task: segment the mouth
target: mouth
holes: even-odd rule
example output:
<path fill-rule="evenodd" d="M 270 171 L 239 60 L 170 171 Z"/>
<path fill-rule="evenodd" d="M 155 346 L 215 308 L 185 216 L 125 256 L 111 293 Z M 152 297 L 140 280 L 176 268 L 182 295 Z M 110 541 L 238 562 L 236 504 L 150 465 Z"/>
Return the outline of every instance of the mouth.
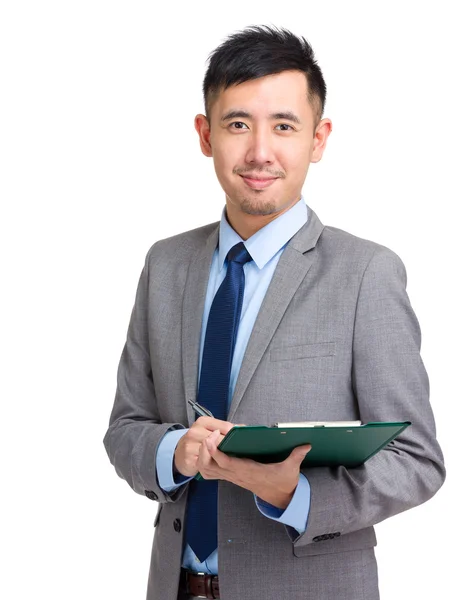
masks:
<path fill-rule="evenodd" d="M 253 189 L 264 189 L 270 186 L 278 179 L 277 177 L 271 178 L 256 178 L 243 176 L 241 175 L 246 185 Z"/>

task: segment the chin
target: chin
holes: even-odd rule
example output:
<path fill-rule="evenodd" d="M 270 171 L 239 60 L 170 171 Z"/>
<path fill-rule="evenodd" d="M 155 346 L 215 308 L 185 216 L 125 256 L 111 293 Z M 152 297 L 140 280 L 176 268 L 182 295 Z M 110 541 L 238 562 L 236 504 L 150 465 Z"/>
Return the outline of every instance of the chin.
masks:
<path fill-rule="evenodd" d="M 261 216 L 268 215 L 275 213 L 278 209 L 277 204 L 275 201 L 268 199 L 268 200 L 253 198 L 244 197 L 239 199 L 238 203 L 240 210 L 246 214 L 251 215 L 257 215 Z"/>
<path fill-rule="evenodd" d="M 247 203 L 242 205 L 241 204 L 241 209 L 245 214 L 257 216 L 257 215 L 261 216 L 265 216 L 273 214 L 277 212 L 277 208 L 275 204 L 257 205 Z"/>

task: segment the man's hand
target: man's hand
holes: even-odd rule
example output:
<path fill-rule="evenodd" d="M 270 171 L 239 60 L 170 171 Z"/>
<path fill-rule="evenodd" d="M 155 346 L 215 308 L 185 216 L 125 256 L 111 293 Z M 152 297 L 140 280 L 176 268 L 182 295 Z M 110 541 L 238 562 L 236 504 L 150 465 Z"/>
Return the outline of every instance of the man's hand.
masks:
<path fill-rule="evenodd" d="M 282 462 L 278 463 L 263 464 L 249 459 L 230 457 L 216 449 L 222 437 L 219 430 L 215 429 L 201 444 L 195 468 L 200 472 L 204 479 L 215 479 L 226 480 L 251 491 L 263 500 L 281 509 L 286 509 L 291 500 L 299 481 L 300 466 L 304 458 L 311 448 L 310 444 L 294 448 L 290 456 Z"/>
<path fill-rule="evenodd" d="M 177 445 L 174 455 L 174 465 L 178 472 L 187 477 L 193 477 L 198 473 L 199 469 L 197 463 L 202 443 L 208 436 L 218 430 L 218 435 L 214 437 L 218 445 L 223 438 L 230 430 L 234 426 L 232 423 L 206 416 L 197 419 L 191 426 L 186 434 L 182 436 Z"/>

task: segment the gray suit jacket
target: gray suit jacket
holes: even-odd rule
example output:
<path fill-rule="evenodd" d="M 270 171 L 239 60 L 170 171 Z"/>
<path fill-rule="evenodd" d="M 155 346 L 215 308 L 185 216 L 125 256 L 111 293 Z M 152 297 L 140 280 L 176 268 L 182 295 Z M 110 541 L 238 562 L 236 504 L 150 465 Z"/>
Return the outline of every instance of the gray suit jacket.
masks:
<path fill-rule="evenodd" d="M 228 417 L 231 422 L 270 425 L 276 421 L 329 420 L 398 421 L 409 420 L 413 423 L 396 441 L 359 468 L 301 468 L 311 485 L 311 499 L 307 528 L 303 535 L 260 514 L 251 492 L 221 480 L 218 501 L 218 567 L 222 600 L 308 598 L 345 600 L 378 599 L 377 569 L 374 551 L 376 540 L 373 525 L 430 499 L 441 486 L 445 478 L 443 455 L 436 439 L 435 424 L 429 400 L 429 381 L 420 355 L 421 331 L 407 295 L 405 267 L 397 255 L 385 247 L 323 224 L 309 207 L 307 223 L 291 238 L 280 259 L 258 315 L 242 363 Z M 202 316 L 211 261 L 218 239 L 218 222 L 156 242 L 147 253 L 118 370 L 117 393 L 103 444 L 117 472 L 138 493 L 158 502 L 148 586 L 147 600 L 176 600 L 183 547 L 188 483 L 169 494 L 159 487 L 156 477 L 156 447 L 170 427 L 189 427 L 196 418 L 186 400 L 196 399 L 198 356 Z"/>

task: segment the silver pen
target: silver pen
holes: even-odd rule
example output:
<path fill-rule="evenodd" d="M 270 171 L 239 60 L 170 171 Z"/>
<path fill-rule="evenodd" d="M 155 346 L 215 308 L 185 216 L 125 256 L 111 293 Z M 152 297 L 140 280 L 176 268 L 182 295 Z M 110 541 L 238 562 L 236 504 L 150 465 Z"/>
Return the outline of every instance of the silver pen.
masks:
<path fill-rule="evenodd" d="M 207 409 L 196 402 L 192 401 L 193 400 L 188 400 L 188 402 L 199 416 L 208 416 L 214 418 L 212 413 Z"/>

